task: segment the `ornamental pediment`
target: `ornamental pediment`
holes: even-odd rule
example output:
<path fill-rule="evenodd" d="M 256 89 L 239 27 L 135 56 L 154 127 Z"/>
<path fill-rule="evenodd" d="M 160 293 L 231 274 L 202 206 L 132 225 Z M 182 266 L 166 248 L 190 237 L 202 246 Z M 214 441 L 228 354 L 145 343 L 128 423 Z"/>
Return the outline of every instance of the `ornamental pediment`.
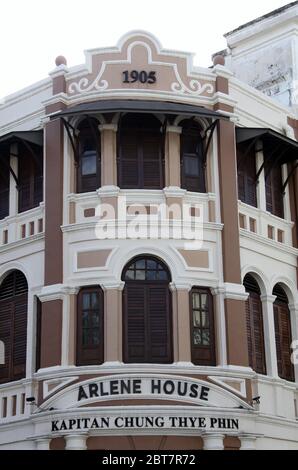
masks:
<path fill-rule="evenodd" d="M 67 85 L 67 93 L 70 98 L 79 99 L 83 96 L 93 97 L 132 94 L 133 96 L 156 95 L 172 98 L 176 96 L 189 97 L 202 102 L 210 100 L 214 94 L 215 88 L 214 84 L 215 78 L 211 71 L 202 68 L 194 67 L 192 62 L 193 54 L 162 49 L 157 39 L 148 33 L 140 32 L 135 32 L 126 35 L 119 42 L 117 47 L 106 49 L 97 49 L 86 51 L 86 65 L 75 69 L 71 69 L 66 75 Z"/>

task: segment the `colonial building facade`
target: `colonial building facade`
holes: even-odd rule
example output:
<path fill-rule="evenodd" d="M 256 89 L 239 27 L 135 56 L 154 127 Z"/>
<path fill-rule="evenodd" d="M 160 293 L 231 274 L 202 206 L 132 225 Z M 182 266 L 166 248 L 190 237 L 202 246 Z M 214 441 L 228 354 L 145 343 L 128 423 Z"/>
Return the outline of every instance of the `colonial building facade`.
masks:
<path fill-rule="evenodd" d="M 5 361 L 0 367 L 0 449 L 298 449 L 298 369 L 291 348 L 298 337 L 297 250 L 297 121 L 292 110 L 235 78 L 224 64 L 223 56 L 215 56 L 211 69 L 193 67 L 191 54 L 163 49 L 155 37 L 139 30 L 123 37 L 115 48 L 87 50 L 85 64 L 68 69 L 65 58 L 59 56 L 49 78 L 7 98 L 0 108 L 0 337 Z"/>

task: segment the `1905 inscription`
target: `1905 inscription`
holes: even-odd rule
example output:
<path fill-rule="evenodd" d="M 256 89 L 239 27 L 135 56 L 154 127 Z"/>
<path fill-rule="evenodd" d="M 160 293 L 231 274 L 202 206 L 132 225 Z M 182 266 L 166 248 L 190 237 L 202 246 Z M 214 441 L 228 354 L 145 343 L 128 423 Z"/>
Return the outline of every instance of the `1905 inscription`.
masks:
<path fill-rule="evenodd" d="M 123 71 L 123 83 L 132 83 L 139 82 L 143 84 L 147 83 L 148 84 L 152 84 L 156 83 L 156 71 L 150 71 L 148 72 L 144 70 L 138 71 L 139 70 L 134 70 L 130 71 L 126 70 L 127 71 Z"/>

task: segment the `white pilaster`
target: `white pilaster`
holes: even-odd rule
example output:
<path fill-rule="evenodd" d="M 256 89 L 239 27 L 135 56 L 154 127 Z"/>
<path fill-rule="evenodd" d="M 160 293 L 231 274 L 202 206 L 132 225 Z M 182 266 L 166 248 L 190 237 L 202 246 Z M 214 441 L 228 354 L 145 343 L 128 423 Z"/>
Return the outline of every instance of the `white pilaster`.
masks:
<path fill-rule="evenodd" d="M 210 433 L 203 435 L 204 446 L 204 450 L 224 450 L 224 445 L 223 441 L 224 437 L 224 434 L 216 433 Z"/>
<path fill-rule="evenodd" d="M 293 344 L 292 359 L 294 367 L 295 381 L 298 382 L 298 363 L 295 364 L 294 359 L 298 355 L 296 351 L 297 351 L 298 345 L 298 305 L 297 303 L 289 304 L 290 315 L 291 325 L 292 338 Z"/>
<path fill-rule="evenodd" d="M 88 435 L 86 434 L 70 434 L 65 436 L 66 445 L 65 449 L 68 450 L 86 450 L 87 448 L 86 442 Z"/>
<path fill-rule="evenodd" d="M 224 304 L 224 300 L 225 288 L 215 288 L 211 290 L 214 299 L 215 309 L 215 325 L 216 333 L 217 355 L 217 365 L 222 366 L 227 366 L 227 355 L 226 332 L 225 309 Z"/>
<path fill-rule="evenodd" d="M 256 448 L 256 438 L 255 436 L 247 435 L 243 435 L 239 436 L 241 443 L 240 451 L 241 450 L 255 450 Z"/>
<path fill-rule="evenodd" d="M 50 438 L 45 437 L 43 438 L 39 438 L 35 440 L 36 446 L 36 450 L 49 450 L 50 446 Z"/>
<path fill-rule="evenodd" d="M 263 316 L 264 336 L 265 348 L 266 364 L 267 374 L 273 377 L 278 377 L 277 361 L 276 350 L 275 333 L 274 316 L 273 304 L 277 296 L 271 295 L 261 295 L 262 306 Z"/>

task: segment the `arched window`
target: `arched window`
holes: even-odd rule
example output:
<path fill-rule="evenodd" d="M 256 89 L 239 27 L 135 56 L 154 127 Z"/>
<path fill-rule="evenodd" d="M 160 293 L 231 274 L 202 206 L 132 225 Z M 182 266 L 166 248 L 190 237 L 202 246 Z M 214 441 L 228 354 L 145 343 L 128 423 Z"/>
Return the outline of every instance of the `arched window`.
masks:
<path fill-rule="evenodd" d="M 256 160 L 255 151 L 254 147 L 248 149 L 246 144 L 237 144 L 237 170 L 238 192 L 238 199 L 245 203 L 255 207 L 257 206 L 256 185 Z"/>
<path fill-rule="evenodd" d="M 26 373 L 26 356 L 27 334 L 27 314 L 28 288 L 25 276 L 19 271 L 13 271 L 4 279 L 0 287 L 0 340 L 4 343 L 5 349 L 5 363 L 0 365 L 0 382 L 7 382 L 21 379 L 25 377 Z"/>
<path fill-rule="evenodd" d="M 80 289 L 77 299 L 77 365 L 86 365 L 99 364 L 104 362 L 104 303 L 103 292 L 101 288 L 97 286 L 91 286 Z"/>
<path fill-rule="evenodd" d="M 290 313 L 288 305 L 288 299 L 286 294 L 280 285 L 277 284 L 273 289 L 273 293 L 276 297 L 274 304 L 274 314 L 275 334 L 277 358 L 278 373 L 281 378 L 291 381 L 294 381 L 294 368 L 291 359 L 291 347 L 292 339 L 290 317 Z"/>
<path fill-rule="evenodd" d="M 162 189 L 164 186 L 164 165 L 163 156 L 162 135 L 161 131 L 162 125 L 160 121 L 152 115 L 140 114 L 127 114 L 121 120 L 119 124 L 118 137 L 118 183 L 119 188 L 134 189 Z"/>
<path fill-rule="evenodd" d="M 213 303 L 212 296 L 209 289 L 205 288 L 195 287 L 191 290 L 190 297 L 190 314 L 191 336 L 191 348 L 192 362 L 197 365 L 207 365 L 211 366 L 216 365 L 215 342 L 214 326 Z"/>
<path fill-rule="evenodd" d="M 123 294 L 123 342 L 124 362 L 129 363 L 172 363 L 172 321 L 171 294 L 169 288 L 170 274 L 166 266 L 159 260 L 155 258 L 147 256 L 143 256 L 134 259 L 126 266 L 123 272 L 122 279 L 125 283 Z"/>
<path fill-rule="evenodd" d="M 247 339 L 248 339 L 249 364 L 252 369 L 258 373 L 262 374 L 266 374 L 266 366 L 264 342 L 263 323 L 262 305 L 260 297 L 260 290 L 258 284 L 252 276 L 248 274 L 244 279 L 244 284 L 246 291 L 250 294 L 245 303 L 246 311 Z"/>
<path fill-rule="evenodd" d="M 182 128 L 181 141 L 181 187 L 189 191 L 199 192 L 203 193 L 206 192 L 205 175 L 205 169 L 203 157 L 203 143 L 201 135 L 201 128 L 198 123 L 192 120 L 185 120 L 180 124 Z"/>
<path fill-rule="evenodd" d="M 81 193 L 86 192 L 93 191 L 99 188 L 101 184 L 101 159 L 100 134 L 98 128 L 98 124 L 97 120 L 93 118 L 82 120 L 78 127 L 79 132 L 78 137 L 78 156 L 79 158 L 77 172 L 77 192 Z"/>

